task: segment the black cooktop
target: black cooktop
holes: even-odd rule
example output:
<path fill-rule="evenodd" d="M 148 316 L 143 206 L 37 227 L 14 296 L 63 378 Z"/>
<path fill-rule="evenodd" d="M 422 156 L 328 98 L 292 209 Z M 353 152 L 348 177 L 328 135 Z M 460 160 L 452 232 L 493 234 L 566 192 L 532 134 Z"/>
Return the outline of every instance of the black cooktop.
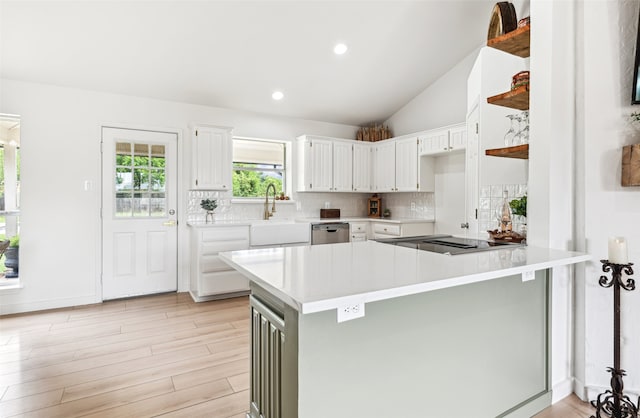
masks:
<path fill-rule="evenodd" d="M 474 252 L 522 246 L 525 245 L 520 243 L 498 242 L 460 237 L 456 237 L 449 235 L 430 235 L 426 236 L 409 237 L 375 240 L 378 242 L 400 246 L 420 250 L 453 255 L 470 253 Z"/>

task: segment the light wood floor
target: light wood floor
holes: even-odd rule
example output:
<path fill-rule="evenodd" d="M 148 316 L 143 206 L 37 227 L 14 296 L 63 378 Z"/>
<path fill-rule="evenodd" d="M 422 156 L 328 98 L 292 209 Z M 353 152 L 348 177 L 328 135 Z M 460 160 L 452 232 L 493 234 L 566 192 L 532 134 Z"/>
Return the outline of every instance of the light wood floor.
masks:
<path fill-rule="evenodd" d="M 102 304 L 28 314 L 0 317 L 0 417 L 151 417 L 156 416 L 177 417 L 243 418 L 249 402 L 249 325 L 248 302 L 247 297 L 195 304 L 188 294 L 169 294 L 108 302 Z M 573 396 L 543 411 L 536 418 L 587 418 L 592 412 L 592 407 Z"/>

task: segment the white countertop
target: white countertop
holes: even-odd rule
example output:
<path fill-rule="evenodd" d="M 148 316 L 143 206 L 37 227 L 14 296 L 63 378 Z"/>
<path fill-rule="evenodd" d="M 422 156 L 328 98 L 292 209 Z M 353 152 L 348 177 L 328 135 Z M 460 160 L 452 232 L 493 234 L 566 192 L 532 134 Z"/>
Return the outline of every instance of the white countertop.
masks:
<path fill-rule="evenodd" d="M 339 218 L 301 218 L 295 219 L 300 222 L 319 223 L 349 222 L 373 222 L 396 223 L 398 224 L 403 223 L 433 223 L 436 221 L 433 219 L 403 218 L 380 218 L 358 217 L 343 217 Z"/>
<path fill-rule="evenodd" d="M 213 222 L 206 223 L 205 221 L 188 221 L 187 225 L 195 228 L 212 227 L 245 226 L 249 226 L 259 224 L 298 223 L 324 223 L 347 222 L 374 222 L 397 223 L 433 223 L 436 221 L 432 219 L 400 218 L 379 218 L 357 217 L 345 217 L 341 218 L 306 218 L 284 219 L 258 220 L 254 219 L 234 220 L 217 220 Z"/>
<path fill-rule="evenodd" d="M 352 304 L 372 302 L 483 281 L 533 271 L 591 260 L 591 256 L 581 253 L 534 247 L 519 247 L 451 256 L 401 247 L 370 241 L 324 245 L 260 249 L 220 253 L 221 259 L 244 274 L 247 278 L 303 314 L 325 311 Z"/>

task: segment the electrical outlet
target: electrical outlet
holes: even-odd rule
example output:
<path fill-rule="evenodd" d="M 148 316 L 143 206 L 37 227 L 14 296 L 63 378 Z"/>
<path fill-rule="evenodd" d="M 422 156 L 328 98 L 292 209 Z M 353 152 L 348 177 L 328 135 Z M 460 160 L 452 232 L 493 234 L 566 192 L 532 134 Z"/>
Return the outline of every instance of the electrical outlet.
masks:
<path fill-rule="evenodd" d="M 365 303 L 357 303 L 355 304 L 351 304 L 342 306 L 337 309 L 337 321 L 338 323 L 347 321 L 365 316 Z"/>
<path fill-rule="evenodd" d="M 535 271 L 527 271 L 522 273 L 522 280 L 523 282 L 533 280 L 535 279 Z"/>
<path fill-rule="evenodd" d="M 410 207 L 411 211 L 415 211 L 416 209 L 416 204 L 415 202 L 411 202 Z"/>

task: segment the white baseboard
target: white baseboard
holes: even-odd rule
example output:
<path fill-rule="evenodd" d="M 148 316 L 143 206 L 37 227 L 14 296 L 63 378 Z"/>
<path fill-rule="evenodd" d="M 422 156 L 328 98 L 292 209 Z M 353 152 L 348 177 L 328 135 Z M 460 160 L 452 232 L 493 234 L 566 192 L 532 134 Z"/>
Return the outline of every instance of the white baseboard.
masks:
<path fill-rule="evenodd" d="M 84 305 L 93 304 L 103 302 L 97 296 L 93 295 L 94 296 L 77 297 L 33 302 L 21 303 L 14 303 L 10 304 L 4 303 L 0 306 L 0 315 L 14 314 L 53 309 L 63 308 Z"/>
<path fill-rule="evenodd" d="M 574 382 L 572 378 L 568 378 L 553 385 L 552 392 L 552 404 L 553 404 L 563 399 L 573 393 L 574 389 Z"/>
<path fill-rule="evenodd" d="M 574 393 L 583 401 L 587 402 L 589 399 L 587 392 L 587 390 L 585 384 L 581 380 L 577 379 L 573 379 L 573 393 Z"/>

